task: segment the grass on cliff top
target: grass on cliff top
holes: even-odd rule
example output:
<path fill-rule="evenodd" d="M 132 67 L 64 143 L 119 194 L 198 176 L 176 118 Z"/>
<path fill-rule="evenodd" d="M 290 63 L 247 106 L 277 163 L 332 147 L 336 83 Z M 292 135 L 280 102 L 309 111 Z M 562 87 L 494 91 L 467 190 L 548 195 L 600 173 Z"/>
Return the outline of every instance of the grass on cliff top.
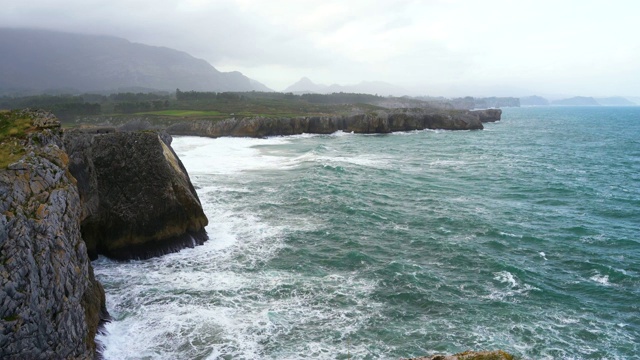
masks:
<path fill-rule="evenodd" d="M 221 100 L 214 99 L 204 100 L 185 100 L 172 102 L 169 109 L 154 111 L 139 112 L 128 116 L 150 115 L 154 116 L 183 118 L 189 120 L 221 120 L 231 118 L 259 117 L 272 118 L 289 118 L 303 116 L 345 115 L 357 111 L 373 111 L 383 109 L 378 106 L 367 104 L 317 104 L 298 99 L 245 98 L 247 99 Z"/>
<path fill-rule="evenodd" d="M 287 118 L 317 116 L 323 116 L 346 115 L 384 110 L 385 108 L 373 104 L 356 102 L 342 103 L 323 103 L 311 102 L 297 96 L 282 94 L 264 94 L 240 93 L 235 96 L 214 96 L 208 93 L 203 93 L 211 98 L 195 99 L 167 100 L 162 109 L 153 107 L 145 109 L 126 111 L 122 111 L 115 102 L 102 104 L 101 114 L 95 114 L 79 116 L 73 119 L 62 119 L 64 128 L 82 125 L 103 125 L 118 126 L 134 120 L 140 120 L 147 121 L 156 126 L 170 126 L 179 122 L 204 120 L 213 122 L 233 118 L 237 119 L 258 117 L 267 118 Z M 134 104 L 142 105 L 145 101 Z"/>
<path fill-rule="evenodd" d="M 0 113 L 0 169 L 5 168 L 10 164 L 20 159 L 24 154 L 23 140 L 28 133 L 34 129 L 31 123 L 32 119 L 28 118 L 22 117 L 17 112 L 1 110 Z"/>
<path fill-rule="evenodd" d="M 173 110 L 163 110 L 159 111 L 141 112 L 135 114 L 140 115 L 153 115 L 166 116 L 187 117 L 206 117 L 211 116 L 215 117 L 224 115 L 218 111 L 212 111 L 190 110 L 179 110 L 175 109 Z"/>

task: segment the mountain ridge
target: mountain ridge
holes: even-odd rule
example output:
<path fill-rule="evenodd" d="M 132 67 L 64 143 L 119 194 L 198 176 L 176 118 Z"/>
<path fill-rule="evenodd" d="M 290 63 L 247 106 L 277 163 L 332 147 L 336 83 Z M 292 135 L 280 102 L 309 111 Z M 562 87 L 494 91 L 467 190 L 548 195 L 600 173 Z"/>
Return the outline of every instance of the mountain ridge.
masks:
<path fill-rule="evenodd" d="M 406 95 L 408 91 L 398 86 L 388 83 L 380 81 L 363 81 L 357 84 L 347 85 L 341 85 L 337 84 L 327 85 L 314 83 L 311 79 L 305 76 L 293 84 L 287 87 L 283 92 L 289 92 L 297 94 L 310 93 L 326 94 L 343 92 L 348 93 L 356 93 L 375 94 L 383 96 L 393 95 L 398 96 Z"/>
<path fill-rule="evenodd" d="M 122 38 L 106 35 L 91 35 L 34 29 L 14 28 L 0 28 L 0 47 L 3 51 L 3 55 L 0 59 L 0 91 L 29 91 L 36 92 L 62 90 L 81 92 L 94 91 L 113 91 L 124 88 L 140 88 L 164 91 L 174 91 L 177 87 L 186 90 L 209 91 L 273 91 L 264 85 L 237 72 L 220 72 L 205 60 L 196 58 L 187 53 L 166 47 L 153 46 L 132 42 Z"/>

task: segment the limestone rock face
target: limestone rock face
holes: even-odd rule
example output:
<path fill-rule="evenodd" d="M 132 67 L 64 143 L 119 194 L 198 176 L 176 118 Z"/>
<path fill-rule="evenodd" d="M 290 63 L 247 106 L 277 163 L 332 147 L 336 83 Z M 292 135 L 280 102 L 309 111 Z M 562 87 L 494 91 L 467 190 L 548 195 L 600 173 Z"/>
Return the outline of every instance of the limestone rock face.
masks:
<path fill-rule="evenodd" d="M 118 260 L 149 258 L 203 243 L 208 238 L 204 229 L 208 222 L 196 193 L 182 164 L 168 144 L 155 132 L 121 132 L 98 134 L 71 131 L 66 133 L 65 140 L 71 159 L 70 170 L 77 179 L 80 198 L 84 199 L 82 229 L 82 236 L 86 243 L 90 257 L 95 259 L 99 253 Z"/>
<path fill-rule="evenodd" d="M 483 129 L 481 116 L 487 119 L 494 115 L 471 111 L 451 111 L 449 112 L 396 112 L 388 113 L 384 112 L 346 116 L 320 116 L 289 118 L 248 118 L 238 119 L 234 118 L 216 122 L 208 121 L 192 121 L 175 124 L 165 130 L 173 135 L 189 135 L 215 137 L 231 136 L 236 137 L 259 137 L 285 135 L 295 135 L 305 133 L 328 134 L 340 131 L 359 133 L 387 133 L 395 131 L 405 131 L 429 129 L 464 130 Z"/>
<path fill-rule="evenodd" d="M 68 160 L 62 143 L 61 130 L 55 127 L 55 119 L 50 116 L 42 118 L 35 114 L 34 126 L 40 128 L 24 139 L 25 155 L 17 162 L 0 171 L 0 359 L 93 359 L 97 353 L 94 338 L 100 322 L 108 318 L 103 288 L 95 278 L 80 231 L 81 205 L 74 179 L 68 171 Z"/>

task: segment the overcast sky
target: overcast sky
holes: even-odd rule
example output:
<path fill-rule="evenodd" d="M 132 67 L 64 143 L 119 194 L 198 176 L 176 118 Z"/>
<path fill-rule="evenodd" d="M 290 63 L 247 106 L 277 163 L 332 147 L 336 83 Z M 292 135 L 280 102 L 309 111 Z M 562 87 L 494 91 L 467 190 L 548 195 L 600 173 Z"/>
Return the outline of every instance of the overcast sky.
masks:
<path fill-rule="evenodd" d="M 552 0 L 423 0 L 187 0 L 44 0 L 10 1 L 3 1 L 0 12 L 0 26 L 41 28 L 74 32 L 112 35 L 147 44 L 174 48 L 206 60 L 221 71 L 238 70 L 276 90 L 282 90 L 305 75 L 317 83 L 354 84 L 363 81 L 386 81 L 426 95 L 541 95 L 640 96 L 640 1 L 634 0 Z"/>

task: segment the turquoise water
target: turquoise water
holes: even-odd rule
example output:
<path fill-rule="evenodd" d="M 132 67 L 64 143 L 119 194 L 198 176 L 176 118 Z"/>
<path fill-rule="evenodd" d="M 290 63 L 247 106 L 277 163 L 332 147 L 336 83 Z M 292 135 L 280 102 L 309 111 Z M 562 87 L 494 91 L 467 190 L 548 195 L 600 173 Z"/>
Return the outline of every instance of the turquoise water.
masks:
<path fill-rule="evenodd" d="M 504 109 L 502 122 L 487 124 L 484 131 L 422 131 L 384 135 L 339 134 L 251 139 L 176 137 L 173 145 L 191 175 L 211 224 L 207 229 L 211 239 L 205 245 L 160 258 L 122 264 L 103 259 L 94 263 L 98 277 L 105 285 L 109 310 L 115 319 L 101 338 L 107 359 L 388 359 L 478 349 L 503 349 L 528 359 L 632 359 L 640 352 L 640 107 L 548 107 Z"/>

